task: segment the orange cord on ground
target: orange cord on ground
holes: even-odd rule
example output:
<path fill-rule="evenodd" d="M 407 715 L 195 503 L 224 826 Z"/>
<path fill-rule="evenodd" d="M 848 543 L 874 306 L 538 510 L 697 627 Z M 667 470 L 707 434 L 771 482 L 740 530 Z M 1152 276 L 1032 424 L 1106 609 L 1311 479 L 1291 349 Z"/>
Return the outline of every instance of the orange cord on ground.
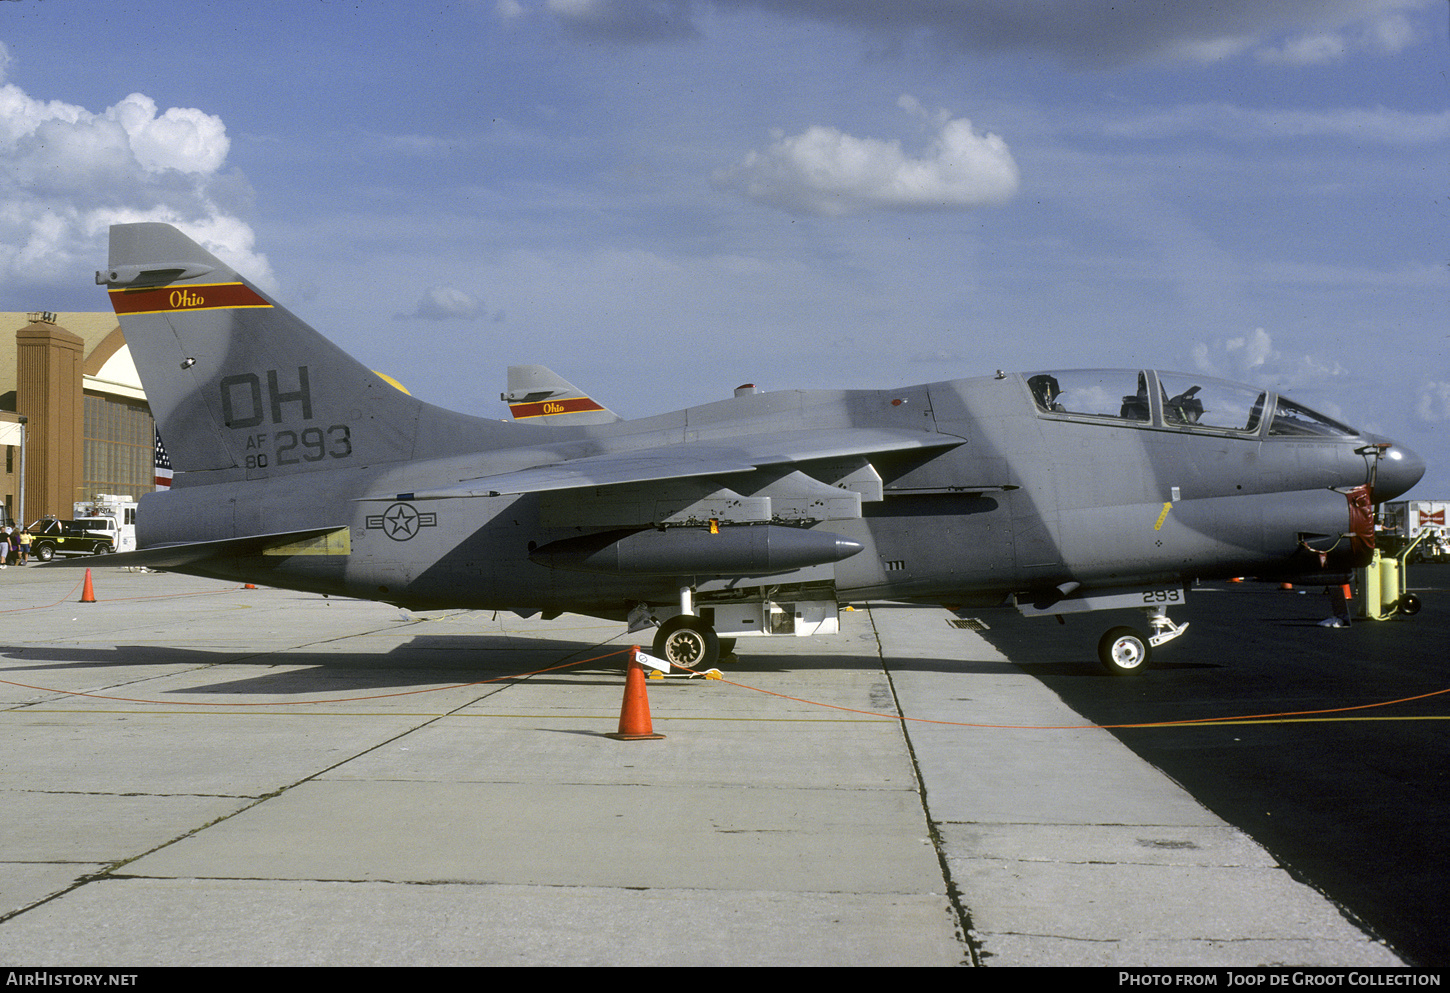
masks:
<path fill-rule="evenodd" d="M 1067 725 L 1018 725 L 947 721 L 868 711 L 796 697 L 721 678 L 717 681 L 735 687 L 808 705 L 866 716 L 916 723 L 990 729 L 1017 730 L 1072 730 L 1170 727 L 1242 722 L 1268 722 L 1272 719 L 1304 717 L 1386 707 L 1450 693 L 1450 688 L 1414 696 L 1368 704 L 1318 710 L 1200 718 L 1169 721 L 1105 725 L 1089 724 Z M 690 673 L 701 675 L 691 668 Z"/>
<path fill-rule="evenodd" d="M 1314 710 L 1197 718 L 1166 721 L 1104 725 L 1088 724 L 1066 725 L 1021 725 L 947 721 L 861 710 L 789 695 L 722 678 L 715 681 L 738 688 L 806 705 L 888 720 L 949 726 L 1007 730 L 1083 730 L 1199 726 L 1215 724 L 1264 722 L 1382 708 L 1429 698 L 1450 693 L 1450 688 L 1413 696 L 1367 704 Z M 123 702 L 164 706 L 237 707 L 271 707 L 373 700 L 444 691 L 479 685 L 525 679 L 541 674 L 579 666 L 630 653 L 635 649 L 621 649 L 593 657 L 526 672 L 440 687 L 355 697 L 257 703 L 235 703 L 144 700 L 42 687 L 5 680 L 0 683 L 41 692 Z M 134 600 L 206 595 L 235 591 L 239 586 L 229 590 L 171 594 L 123 599 Z M 63 598 L 51 604 L 0 611 L 4 613 L 53 607 L 67 600 L 76 591 L 74 586 Z M 675 664 L 693 675 L 704 675 L 690 667 Z"/>

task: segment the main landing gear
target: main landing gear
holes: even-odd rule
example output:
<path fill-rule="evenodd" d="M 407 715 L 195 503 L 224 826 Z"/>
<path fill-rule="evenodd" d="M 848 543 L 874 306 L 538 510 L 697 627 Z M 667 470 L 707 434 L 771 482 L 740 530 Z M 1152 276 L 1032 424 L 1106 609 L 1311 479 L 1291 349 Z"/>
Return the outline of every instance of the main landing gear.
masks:
<path fill-rule="evenodd" d="M 732 653 L 735 642 L 735 638 L 723 639 L 719 638 L 711 621 L 694 613 L 694 592 L 690 586 L 682 586 L 679 595 L 680 613 L 660 623 L 653 642 L 654 655 L 672 664 L 699 671 L 713 667 L 722 656 Z M 648 613 L 647 608 L 641 607 L 641 624 Z"/>
<path fill-rule="evenodd" d="M 711 626 L 703 619 L 694 615 L 681 614 L 669 619 L 660 625 L 654 640 L 654 653 L 669 663 L 695 669 L 706 669 L 714 665 L 721 656 L 721 641 Z"/>
<path fill-rule="evenodd" d="M 1099 659 L 1105 668 L 1114 675 L 1132 675 L 1145 669 L 1151 661 L 1153 648 L 1179 636 L 1187 630 L 1188 624 L 1179 625 L 1171 621 L 1162 606 L 1143 607 L 1152 634 L 1145 634 L 1137 628 L 1126 626 L 1114 627 L 1104 634 L 1098 644 Z"/>
<path fill-rule="evenodd" d="M 737 634 L 782 634 L 789 635 L 836 630 L 835 599 L 796 601 L 779 604 L 762 596 L 732 602 L 726 605 L 713 604 L 697 615 L 694 603 L 694 591 L 689 587 L 681 587 L 679 597 L 679 613 L 659 623 L 653 642 L 653 654 L 669 663 L 698 671 L 708 670 L 722 660 L 733 657 Z M 630 631 L 638 631 L 656 623 L 654 613 L 647 604 L 638 604 L 629 614 Z M 717 627 L 726 631 L 730 636 L 719 636 Z"/>

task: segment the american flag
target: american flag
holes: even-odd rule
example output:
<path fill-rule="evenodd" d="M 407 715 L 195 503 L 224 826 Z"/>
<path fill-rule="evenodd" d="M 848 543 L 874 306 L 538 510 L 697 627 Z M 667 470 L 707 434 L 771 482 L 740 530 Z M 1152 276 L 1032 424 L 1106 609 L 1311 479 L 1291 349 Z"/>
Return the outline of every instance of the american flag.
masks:
<path fill-rule="evenodd" d="M 172 465 L 161 440 L 159 432 L 155 432 L 154 469 L 154 482 L 157 490 L 170 488 L 173 477 Z"/>

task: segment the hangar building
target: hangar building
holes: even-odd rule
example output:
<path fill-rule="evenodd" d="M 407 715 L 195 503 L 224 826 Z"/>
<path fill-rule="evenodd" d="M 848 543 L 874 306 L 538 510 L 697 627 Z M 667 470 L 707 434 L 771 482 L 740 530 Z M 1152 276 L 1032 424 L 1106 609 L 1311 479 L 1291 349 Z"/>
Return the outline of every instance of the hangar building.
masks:
<path fill-rule="evenodd" d="M 48 514 L 68 519 L 75 503 L 102 493 L 127 495 L 135 499 L 156 488 L 154 423 L 138 375 L 114 313 L 0 312 L 0 441 L 5 451 L 4 472 L 0 479 L 4 519 L 26 524 Z M 13 341 L 13 351 L 2 342 Z"/>

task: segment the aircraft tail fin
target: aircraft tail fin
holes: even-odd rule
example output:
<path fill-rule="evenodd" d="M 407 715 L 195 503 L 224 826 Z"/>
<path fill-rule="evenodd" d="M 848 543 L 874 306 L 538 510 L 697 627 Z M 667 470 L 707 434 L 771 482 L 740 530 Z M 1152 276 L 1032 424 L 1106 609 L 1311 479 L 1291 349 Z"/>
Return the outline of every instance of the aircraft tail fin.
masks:
<path fill-rule="evenodd" d="M 514 426 L 456 414 L 414 399 L 362 365 L 284 308 L 261 289 L 169 224 L 139 223 L 111 227 L 109 268 L 96 273 L 96 283 L 106 286 L 180 486 L 243 470 L 248 478 L 399 461 L 477 447 Z"/>
<path fill-rule="evenodd" d="M 553 371 L 542 365 L 509 366 L 506 392 L 500 398 L 508 403 L 514 420 L 533 419 L 553 425 L 577 425 L 611 423 L 621 419 L 617 414 L 603 406 Z"/>

